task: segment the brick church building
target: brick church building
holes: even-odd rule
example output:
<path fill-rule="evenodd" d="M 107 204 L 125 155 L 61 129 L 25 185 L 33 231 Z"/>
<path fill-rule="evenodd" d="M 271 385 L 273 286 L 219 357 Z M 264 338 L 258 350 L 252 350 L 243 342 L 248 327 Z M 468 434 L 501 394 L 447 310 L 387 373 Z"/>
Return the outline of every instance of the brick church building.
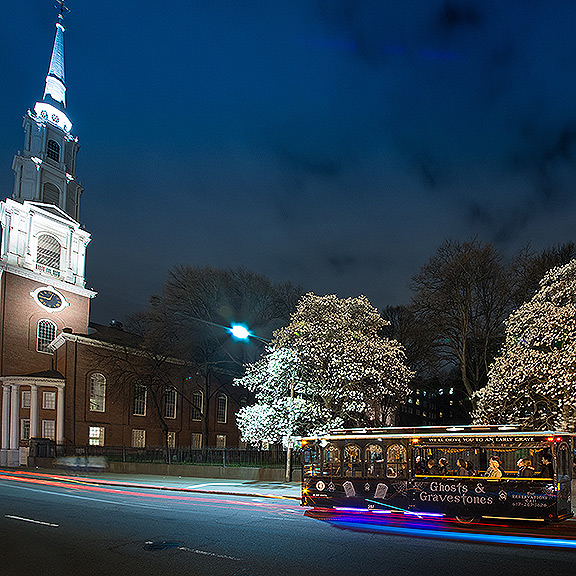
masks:
<path fill-rule="evenodd" d="M 85 287 L 85 261 L 90 235 L 80 224 L 80 203 L 83 190 L 76 177 L 76 161 L 79 145 L 66 109 L 64 63 L 64 25 L 60 13 L 43 98 L 23 116 L 24 144 L 13 160 L 15 179 L 12 197 L 0 202 L 1 243 L 0 248 L 0 384 L 1 464 L 14 466 L 24 462 L 30 438 L 49 438 L 58 444 L 149 447 L 154 446 L 239 446 L 239 435 L 234 416 L 239 407 L 239 393 L 215 380 L 207 390 L 205 378 L 187 374 L 181 369 L 175 380 L 187 381 L 188 401 L 183 401 L 176 386 L 167 389 L 160 406 L 152 407 L 147 388 L 135 382 L 130 390 L 114 394 L 114 375 L 102 368 L 102 358 L 116 345 L 126 346 L 131 337 L 118 328 L 90 323 L 90 303 L 97 293 Z M 178 371 L 177 361 L 172 369 Z"/>

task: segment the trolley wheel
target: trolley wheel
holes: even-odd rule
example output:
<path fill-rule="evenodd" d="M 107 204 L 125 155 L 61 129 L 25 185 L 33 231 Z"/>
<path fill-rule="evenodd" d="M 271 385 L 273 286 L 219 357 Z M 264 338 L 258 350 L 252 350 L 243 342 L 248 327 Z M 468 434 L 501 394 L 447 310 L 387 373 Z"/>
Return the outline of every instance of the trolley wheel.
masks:
<path fill-rule="evenodd" d="M 455 516 L 455 518 L 459 523 L 466 524 L 470 524 L 475 522 L 479 520 L 479 518 L 478 517 L 470 516 Z"/>

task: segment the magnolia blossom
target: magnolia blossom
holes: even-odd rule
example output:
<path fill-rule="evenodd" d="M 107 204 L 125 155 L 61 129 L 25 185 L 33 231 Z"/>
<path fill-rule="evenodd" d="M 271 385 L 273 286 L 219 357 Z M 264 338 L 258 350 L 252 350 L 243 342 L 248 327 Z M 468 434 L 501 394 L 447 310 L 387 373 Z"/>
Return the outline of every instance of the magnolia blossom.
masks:
<path fill-rule="evenodd" d="M 340 299 L 332 295 L 323 297 L 308 293 L 300 301 L 288 325 L 275 332 L 271 345 L 262 359 L 255 363 L 247 365 L 245 376 L 235 381 L 255 393 L 257 405 L 242 409 L 238 415 L 238 423 L 244 439 L 250 441 L 278 441 L 294 435 L 325 431 L 330 428 L 345 425 L 377 425 L 392 424 L 396 407 L 408 394 L 408 384 L 413 375 L 407 367 L 404 350 L 398 342 L 380 336 L 379 332 L 387 323 L 365 297 Z"/>
<path fill-rule="evenodd" d="M 475 421 L 479 423 L 521 423 L 537 429 L 553 429 L 576 430 L 576 259 L 566 265 L 552 269 L 541 282 L 539 291 L 510 316 L 506 323 L 506 339 L 500 355 L 491 366 L 488 385 L 476 394 L 477 408 L 474 414 Z"/>

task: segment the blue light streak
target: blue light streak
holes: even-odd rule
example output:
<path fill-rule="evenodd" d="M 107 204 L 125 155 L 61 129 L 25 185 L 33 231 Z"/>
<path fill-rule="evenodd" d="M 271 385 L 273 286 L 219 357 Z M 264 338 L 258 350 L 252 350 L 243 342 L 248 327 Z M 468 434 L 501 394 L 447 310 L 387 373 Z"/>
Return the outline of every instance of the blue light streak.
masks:
<path fill-rule="evenodd" d="M 576 549 L 576 540 L 569 540 L 540 537 L 501 535 L 493 535 L 474 533 L 451 532 L 443 530 L 430 530 L 415 528 L 407 528 L 369 524 L 345 519 L 332 519 L 332 523 L 340 524 L 350 527 L 396 535 L 405 536 L 414 536 L 439 538 L 452 540 L 509 545 L 534 546 L 543 547 L 569 548 Z"/>

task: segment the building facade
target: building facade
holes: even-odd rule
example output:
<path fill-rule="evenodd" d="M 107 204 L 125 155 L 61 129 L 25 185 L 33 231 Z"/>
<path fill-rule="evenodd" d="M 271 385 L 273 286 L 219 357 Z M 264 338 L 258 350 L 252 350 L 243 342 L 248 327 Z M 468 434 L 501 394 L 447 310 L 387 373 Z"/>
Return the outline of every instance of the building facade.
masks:
<path fill-rule="evenodd" d="M 14 157 L 13 166 L 15 177 L 12 197 L 0 202 L 0 387 L 1 465 L 24 464 L 29 438 L 48 438 L 59 444 L 127 446 L 238 446 L 239 436 L 234 417 L 240 403 L 228 386 L 214 377 L 208 387 L 208 378 L 190 374 L 188 369 L 175 361 L 172 366 L 171 384 L 151 408 L 146 387 L 136 381 L 129 389 L 117 389 L 115 373 L 106 370 L 103 358 L 131 348 L 125 346 L 131 337 L 120 329 L 90 323 L 90 302 L 97 294 L 85 287 L 85 251 L 92 237 L 80 224 L 80 201 L 83 189 L 76 177 L 76 158 L 80 147 L 66 109 L 66 90 L 64 70 L 64 25 L 61 13 L 58 21 L 43 98 L 23 118 L 24 146 Z"/>

